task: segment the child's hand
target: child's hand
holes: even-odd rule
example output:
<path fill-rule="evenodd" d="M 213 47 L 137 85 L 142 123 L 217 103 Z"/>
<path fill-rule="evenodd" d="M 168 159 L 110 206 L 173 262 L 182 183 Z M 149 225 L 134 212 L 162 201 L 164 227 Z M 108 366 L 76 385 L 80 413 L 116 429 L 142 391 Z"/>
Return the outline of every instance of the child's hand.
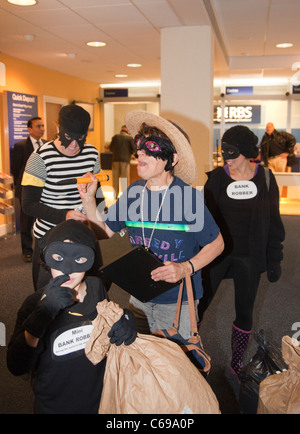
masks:
<path fill-rule="evenodd" d="M 129 309 L 125 309 L 122 317 L 112 327 L 107 336 L 110 337 L 110 343 L 114 344 L 118 346 L 122 344 L 129 345 L 135 341 L 137 333 L 136 328 L 136 323 L 135 318 L 133 314 Z"/>
<path fill-rule="evenodd" d="M 56 277 L 48 284 L 40 300 L 39 304 L 42 308 L 47 310 L 49 315 L 54 318 L 60 310 L 72 305 L 74 303 L 72 290 L 67 287 L 63 287 L 63 283 L 67 282 L 70 278 L 69 276 L 64 274 Z"/>
<path fill-rule="evenodd" d="M 40 338 L 43 336 L 49 325 L 61 309 L 70 306 L 74 303 L 72 290 L 60 285 L 69 280 L 69 276 L 65 275 L 61 275 L 50 281 L 50 282 L 47 286 L 40 300 L 33 311 L 24 322 L 24 329 L 36 338 Z"/>

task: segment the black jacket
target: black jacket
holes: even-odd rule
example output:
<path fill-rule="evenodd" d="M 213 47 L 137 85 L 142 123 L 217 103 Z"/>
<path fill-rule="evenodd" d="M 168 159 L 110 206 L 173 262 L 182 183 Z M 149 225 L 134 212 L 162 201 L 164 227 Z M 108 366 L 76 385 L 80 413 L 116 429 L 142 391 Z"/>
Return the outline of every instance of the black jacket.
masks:
<path fill-rule="evenodd" d="M 15 143 L 14 147 L 12 148 L 11 155 L 11 172 L 14 177 L 15 189 L 15 193 L 16 197 L 21 198 L 21 189 L 22 189 L 21 185 L 24 169 L 25 171 L 26 164 L 29 157 L 34 150 L 31 140 L 29 135 L 28 138 L 19 142 Z M 42 140 L 43 143 L 46 143 L 46 140 Z"/>
<path fill-rule="evenodd" d="M 260 145 L 262 150 L 262 155 L 265 166 L 268 166 L 268 159 L 272 156 L 279 155 L 282 153 L 287 153 L 291 156 L 294 155 L 294 147 L 296 143 L 295 137 L 291 134 L 284 131 L 280 131 L 274 130 L 271 135 L 265 133 L 263 137 Z"/>
<path fill-rule="evenodd" d="M 257 175 L 251 180 L 257 185 L 257 194 L 253 202 L 249 228 L 249 251 L 250 257 L 260 272 L 266 271 L 270 263 L 280 263 L 283 257 L 283 247 L 282 243 L 285 237 L 285 232 L 279 211 L 279 193 L 277 184 L 273 173 L 268 169 L 270 177 L 270 186 L 267 185 L 265 171 L 263 167 L 259 165 Z M 229 255 L 233 241 L 227 224 L 218 205 L 220 195 L 225 194 L 226 186 L 229 178 L 223 167 L 219 167 L 208 173 L 208 179 L 205 185 L 204 190 L 206 205 L 211 212 L 216 222 L 220 228 L 225 244 L 225 248 L 222 254 L 216 261 L 220 261 L 224 256 Z M 240 224 L 244 224 L 241 220 Z"/>

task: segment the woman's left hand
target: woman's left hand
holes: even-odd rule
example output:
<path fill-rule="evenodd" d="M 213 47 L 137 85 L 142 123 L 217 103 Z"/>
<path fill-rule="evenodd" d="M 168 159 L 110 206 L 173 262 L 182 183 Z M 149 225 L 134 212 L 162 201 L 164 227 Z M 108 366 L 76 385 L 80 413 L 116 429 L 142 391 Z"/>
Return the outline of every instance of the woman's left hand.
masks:
<path fill-rule="evenodd" d="M 181 263 L 166 261 L 163 266 L 157 268 L 151 272 L 151 278 L 155 281 L 165 281 L 171 283 L 175 283 L 179 281 L 185 277 L 185 272 L 183 264 Z"/>

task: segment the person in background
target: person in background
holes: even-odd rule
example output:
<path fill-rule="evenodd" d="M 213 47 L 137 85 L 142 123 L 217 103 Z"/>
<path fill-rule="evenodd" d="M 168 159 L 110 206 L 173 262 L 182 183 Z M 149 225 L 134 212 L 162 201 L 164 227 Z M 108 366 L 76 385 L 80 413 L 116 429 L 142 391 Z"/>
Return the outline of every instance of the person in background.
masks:
<path fill-rule="evenodd" d="M 199 320 L 203 321 L 203 316 L 223 279 L 232 278 L 234 283 L 235 305 L 235 318 L 233 322 L 231 340 L 232 352 L 231 369 L 234 374 L 239 375 L 245 353 L 251 333 L 253 318 L 253 309 L 261 274 L 266 271 L 269 282 L 275 282 L 281 277 L 281 262 L 283 258 L 283 244 L 285 233 L 279 210 L 279 191 L 274 175 L 270 170 L 252 162 L 258 155 L 258 138 L 248 127 L 240 125 L 227 129 L 222 138 L 222 153 L 225 163 L 225 167 L 219 167 L 208 173 L 208 179 L 204 187 L 204 192 L 206 204 L 221 230 L 225 244 L 224 252 L 203 270 L 204 297 L 199 307 Z"/>
<path fill-rule="evenodd" d="M 22 191 L 21 182 L 27 161 L 33 151 L 37 149 L 47 141 L 42 139 L 45 131 L 44 123 L 41 117 L 33 117 L 27 121 L 27 128 L 30 135 L 25 139 L 16 143 L 12 149 L 11 156 L 11 172 L 14 178 L 15 190 L 15 195 L 20 204 L 20 227 L 21 245 L 24 263 L 32 262 L 33 244 L 32 230 L 34 219 L 34 217 L 24 213 L 21 205 L 22 201 Z"/>
<path fill-rule="evenodd" d="M 218 227 L 204 204 L 202 193 L 191 185 L 196 179 L 197 174 L 195 161 L 191 146 L 187 137 L 179 127 L 159 116 L 143 111 L 131 111 L 126 117 L 126 124 L 136 143 L 138 159 L 138 174 L 141 179 L 133 183 L 108 210 L 106 214 L 100 215 L 95 202 L 96 179 L 90 184 L 82 184 L 78 186 L 87 216 L 94 228 L 103 231 L 108 238 L 125 228 L 127 229 L 131 246 L 142 245 L 162 260 L 162 265 L 152 271 L 151 276 L 154 281 L 178 282 L 185 277 L 186 267 L 192 277 L 195 303 L 197 305 L 203 293 L 201 275 L 201 269 L 219 255 L 223 249 L 223 240 Z M 179 283 L 171 289 L 145 303 L 132 296 L 130 298 L 129 307 L 137 319 L 137 328 L 140 333 L 151 333 L 158 329 L 166 329 L 172 327 L 178 298 Z M 185 338 L 190 338 L 190 319 L 186 288 L 184 284 L 183 299 L 178 332 Z"/>
<path fill-rule="evenodd" d="M 92 322 L 97 316 L 97 303 L 109 298 L 101 280 L 93 276 L 86 277 L 86 273 L 93 264 L 97 243 L 95 236 L 89 228 L 80 221 L 68 220 L 59 224 L 47 233 L 43 257 L 46 264 L 51 271 L 52 279 L 45 287 L 26 298 L 18 312 L 15 329 L 8 345 L 7 358 L 7 365 L 12 374 L 17 376 L 29 373 L 33 373 L 33 388 L 35 397 L 33 414 L 97 414 L 101 397 L 106 360 L 94 366 L 87 358 L 84 350 L 93 327 Z M 108 334 L 111 343 L 118 345 L 130 345 L 136 339 L 136 328 L 133 314 L 125 309 L 123 316 L 112 327 Z"/>
<path fill-rule="evenodd" d="M 112 161 L 113 183 L 113 187 L 115 191 L 116 197 L 117 199 L 119 195 L 119 182 L 120 178 L 125 178 L 127 182 L 126 188 L 129 184 L 130 178 L 130 162 L 131 158 L 136 152 L 136 147 L 134 141 L 132 137 L 128 132 L 126 125 L 123 125 L 121 129 L 119 134 L 113 135 L 109 148 L 112 153 Z"/>
<path fill-rule="evenodd" d="M 287 167 L 288 158 L 293 157 L 294 155 L 294 149 L 296 142 L 295 137 L 291 134 L 284 131 L 277 131 L 275 128 L 273 123 L 270 122 L 266 124 L 266 131 L 262 139 L 260 144 L 262 151 L 262 158 L 265 166 L 270 168 L 274 172 L 285 172 Z"/>
<path fill-rule="evenodd" d="M 33 281 L 35 290 L 46 283 L 49 279 L 49 272 L 41 267 L 40 256 L 43 245 L 43 237 L 51 228 L 65 220 L 72 219 L 87 223 L 86 217 L 84 213 L 81 200 L 76 184 L 64 185 L 58 185 L 59 181 L 82 176 L 87 172 L 91 172 L 95 174 L 100 172 L 99 152 L 95 147 L 85 142 L 90 122 L 90 114 L 79 105 L 71 104 L 62 107 L 59 113 L 58 128 L 58 137 L 53 141 L 47 143 L 33 153 L 31 155 L 27 162 L 22 181 L 22 206 L 25 213 L 36 218 L 33 229 L 35 240 L 35 244 L 33 256 Z M 99 268 L 103 264 L 99 246 L 95 259 L 95 263 L 91 271 L 97 273 Z"/>

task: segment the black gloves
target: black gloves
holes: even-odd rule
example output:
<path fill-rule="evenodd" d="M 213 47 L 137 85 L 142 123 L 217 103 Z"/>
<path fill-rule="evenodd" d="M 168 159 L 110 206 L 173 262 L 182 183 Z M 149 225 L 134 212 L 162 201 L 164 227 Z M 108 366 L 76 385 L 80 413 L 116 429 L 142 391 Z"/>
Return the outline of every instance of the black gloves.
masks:
<path fill-rule="evenodd" d="M 267 273 L 268 280 L 272 283 L 278 281 L 281 275 L 281 267 L 280 262 L 270 263 L 268 264 Z"/>
<path fill-rule="evenodd" d="M 61 275 L 52 280 L 47 286 L 40 300 L 37 304 L 34 310 L 24 322 L 23 325 L 29 333 L 38 338 L 42 337 L 51 321 L 52 321 L 61 309 L 70 306 L 74 303 L 72 290 L 66 287 L 60 286 L 70 278 L 66 275 Z"/>
<path fill-rule="evenodd" d="M 131 311 L 126 308 L 122 317 L 112 327 L 107 336 L 110 337 L 110 343 L 120 346 L 123 342 L 126 345 L 130 345 L 135 341 L 137 333 L 135 317 Z"/>

